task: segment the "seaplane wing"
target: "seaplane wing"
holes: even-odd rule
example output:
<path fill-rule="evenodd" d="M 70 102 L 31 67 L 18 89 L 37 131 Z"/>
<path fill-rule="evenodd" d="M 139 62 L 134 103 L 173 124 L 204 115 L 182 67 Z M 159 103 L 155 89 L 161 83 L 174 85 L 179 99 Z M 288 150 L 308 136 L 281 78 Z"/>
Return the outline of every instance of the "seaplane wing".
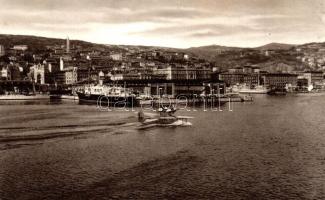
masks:
<path fill-rule="evenodd" d="M 145 122 L 153 122 L 158 121 L 158 119 L 146 119 Z"/>
<path fill-rule="evenodd" d="M 166 119 L 164 120 L 172 119 L 170 120 L 177 118 L 175 117 L 171 117 L 173 116 L 169 117 L 161 117 L 158 119 Z"/>
<path fill-rule="evenodd" d="M 177 119 L 193 119 L 195 117 L 187 116 L 177 116 Z"/>

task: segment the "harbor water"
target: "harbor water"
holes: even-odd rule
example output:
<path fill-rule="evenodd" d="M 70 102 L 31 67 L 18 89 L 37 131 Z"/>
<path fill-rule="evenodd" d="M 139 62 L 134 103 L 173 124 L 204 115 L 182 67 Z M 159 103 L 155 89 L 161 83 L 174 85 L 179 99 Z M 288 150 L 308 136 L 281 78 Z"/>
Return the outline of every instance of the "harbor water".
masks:
<path fill-rule="evenodd" d="M 51 102 L 47 101 L 31 102 L 0 102 L 0 200 L 15 199 L 184 199 L 325 199 L 325 95 L 281 96 L 256 95 L 253 102 L 233 103 L 230 108 L 228 104 L 223 106 L 222 111 L 198 108 L 187 111 L 177 111 L 179 115 L 193 116 L 191 127 L 162 128 L 154 128 L 146 130 L 138 130 L 137 113 L 132 111 L 106 111 L 97 109 L 95 105 L 79 105 L 73 101 Z"/>

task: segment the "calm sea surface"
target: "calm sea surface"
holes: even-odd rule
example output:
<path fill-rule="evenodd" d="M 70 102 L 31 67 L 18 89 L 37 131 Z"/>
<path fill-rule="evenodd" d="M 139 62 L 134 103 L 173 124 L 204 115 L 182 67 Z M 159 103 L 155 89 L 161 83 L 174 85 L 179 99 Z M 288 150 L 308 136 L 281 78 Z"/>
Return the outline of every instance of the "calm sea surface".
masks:
<path fill-rule="evenodd" d="M 156 128 L 144 131 L 137 130 L 138 125 L 136 112 L 114 111 L 115 112 L 99 111 L 95 106 L 81 105 L 71 102 L 24 102 L 0 103 L 0 199 L 131 199 L 325 199 L 325 95 L 273 97 L 256 95 L 254 103 L 234 103 L 231 112 L 226 104 L 221 112 L 208 109 L 205 113 L 201 107 L 194 111 L 179 111 L 179 115 L 193 116 L 193 127 L 163 128 Z"/>

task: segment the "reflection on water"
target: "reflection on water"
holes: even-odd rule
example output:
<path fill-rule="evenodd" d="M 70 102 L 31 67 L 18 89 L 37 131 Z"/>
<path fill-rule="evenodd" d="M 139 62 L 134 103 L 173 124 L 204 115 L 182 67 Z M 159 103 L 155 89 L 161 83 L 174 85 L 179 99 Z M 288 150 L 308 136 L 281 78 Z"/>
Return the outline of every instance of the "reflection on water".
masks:
<path fill-rule="evenodd" d="M 103 199 L 107 198 L 128 199 L 207 199 L 211 198 L 224 199 L 325 199 L 325 139 L 324 135 L 325 125 L 325 96 L 278 97 L 256 96 L 254 103 L 233 103 L 233 112 L 228 111 L 226 104 L 222 112 L 204 111 L 200 109 L 191 112 L 181 111 L 180 115 L 194 116 L 192 127 L 176 128 L 159 128 L 142 131 L 135 130 L 137 123 L 136 112 L 103 112 L 90 105 L 79 105 L 73 102 L 44 102 L 37 104 L 14 103 L 6 104 L 0 103 L 0 197 L 4 199 Z"/>

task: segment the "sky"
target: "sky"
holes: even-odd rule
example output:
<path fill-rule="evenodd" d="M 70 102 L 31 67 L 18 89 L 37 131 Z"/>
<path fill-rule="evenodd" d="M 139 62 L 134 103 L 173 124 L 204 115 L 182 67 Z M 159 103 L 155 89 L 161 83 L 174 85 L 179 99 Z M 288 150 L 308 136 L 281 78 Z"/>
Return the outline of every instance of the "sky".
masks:
<path fill-rule="evenodd" d="M 319 0 L 27 0 L 0 0 L 0 34 L 34 35 L 48 37 L 78 39 L 97 43 L 135 45 L 161 46 L 183 48 L 217 44 L 227 46 L 254 47 L 273 42 L 296 44 L 325 41 L 325 0 Z"/>

